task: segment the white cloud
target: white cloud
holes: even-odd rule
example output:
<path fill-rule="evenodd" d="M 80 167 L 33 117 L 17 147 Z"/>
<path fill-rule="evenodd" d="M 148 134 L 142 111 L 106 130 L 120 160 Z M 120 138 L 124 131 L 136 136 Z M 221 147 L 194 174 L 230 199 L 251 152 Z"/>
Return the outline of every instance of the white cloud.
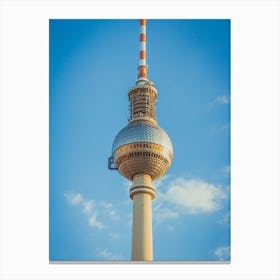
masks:
<path fill-rule="evenodd" d="M 179 213 L 168 208 L 163 208 L 161 212 L 159 213 L 157 213 L 158 219 L 162 220 L 171 219 L 177 219 L 179 217 Z"/>
<path fill-rule="evenodd" d="M 94 201 L 92 200 L 88 200 L 90 201 L 85 201 L 83 205 L 83 212 L 87 214 L 91 213 L 92 210 L 94 205 Z"/>
<path fill-rule="evenodd" d="M 104 212 L 110 219 L 115 221 L 119 219 L 119 216 L 116 211 L 115 211 L 112 203 L 104 202 L 99 202 L 99 205 L 104 208 L 105 208 L 105 212 L 103 209 Z"/>
<path fill-rule="evenodd" d="M 214 99 L 214 103 L 219 104 L 229 104 L 230 101 L 229 96 L 223 95 L 225 96 L 217 96 L 215 100 Z"/>
<path fill-rule="evenodd" d="M 83 201 L 83 196 L 79 193 L 76 194 L 72 193 L 65 193 L 64 196 L 71 205 L 77 205 L 81 202 Z"/>
<path fill-rule="evenodd" d="M 214 253 L 216 257 L 220 260 L 229 260 L 230 256 L 230 247 L 228 246 L 226 247 L 220 247 L 216 249 Z"/>
<path fill-rule="evenodd" d="M 113 207 L 112 203 L 104 202 L 100 202 L 99 204 L 105 208 L 108 208 L 106 209 L 111 208 Z"/>
<path fill-rule="evenodd" d="M 168 178 L 168 175 L 165 175 L 152 182 L 152 186 L 153 185 L 155 189 L 157 189 L 161 186 L 162 186 L 164 181 Z"/>
<path fill-rule="evenodd" d="M 88 221 L 89 226 L 99 228 L 97 229 L 101 230 L 105 227 L 104 226 L 101 222 L 96 219 L 96 213 L 95 213 L 91 215 Z"/>
<path fill-rule="evenodd" d="M 162 195 L 163 199 L 175 204 L 176 205 L 181 207 L 188 212 L 192 214 L 204 212 L 212 212 L 217 210 L 220 208 L 221 200 L 225 197 L 225 193 L 221 189 L 214 185 L 206 182 L 202 180 L 193 179 L 189 180 L 182 178 L 178 178 L 170 183 L 169 187 L 166 193 Z"/>
<path fill-rule="evenodd" d="M 108 210 L 108 215 L 111 219 L 115 221 L 119 219 L 119 215 L 117 214 L 115 210 L 110 210 L 109 212 Z"/>
<path fill-rule="evenodd" d="M 99 250 L 98 253 L 99 256 L 105 260 L 119 260 L 123 258 L 119 255 L 114 254 L 107 249 L 102 249 L 104 250 Z"/>
<path fill-rule="evenodd" d="M 124 215 L 125 225 L 130 228 L 132 225 L 132 211 L 131 210 L 130 212 L 126 213 L 125 217 Z"/>
<path fill-rule="evenodd" d="M 123 183 L 126 188 L 130 188 L 132 184 L 133 183 L 129 180 L 127 179 L 124 179 Z"/>
<path fill-rule="evenodd" d="M 162 205 L 163 204 L 159 203 L 153 207 L 153 213 L 154 219 L 157 224 L 159 224 L 167 220 L 180 218 L 179 217 L 179 212 L 173 209 L 166 207 L 162 207 Z"/>
<path fill-rule="evenodd" d="M 228 189 L 219 187 L 199 179 L 186 179 L 181 177 L 168 182 L 162 187 L 162 191 L 157 190 L 156 199 L 153 204 L 153 218 L 157 226 L 158 225 L 166 222 L 170 222 L 180 218 L 181 215 L 192 214 L 211 213 L 222 208 L 222 203 L 227 197 Z M 225 224 L 228 217 L 222 217 L 225 219 Z"/>
<path fill-rule="evenodd" d="M 85 215 L 87 216 L 88 225 L 91 227 L 94 227 L 98 229 L 102 229 L 105 227 L 103 222 L 100 222 L 97 218 L 97 212 L 102 214 L 102 220 L 105 221 L 109 218 L 110 220 L 115 221 L 119 220 L 120 217 L 116 211 L 114 206 L 112 203 L 104 201 L 88 200 L 83 197 L 80 193 L 72 193 L 74 192 L 68 193 L 68 192 L 64 194 L 64 196 L 71 205 L 78 205 L 83 208 L 81 208 L 81 212 Z"/>

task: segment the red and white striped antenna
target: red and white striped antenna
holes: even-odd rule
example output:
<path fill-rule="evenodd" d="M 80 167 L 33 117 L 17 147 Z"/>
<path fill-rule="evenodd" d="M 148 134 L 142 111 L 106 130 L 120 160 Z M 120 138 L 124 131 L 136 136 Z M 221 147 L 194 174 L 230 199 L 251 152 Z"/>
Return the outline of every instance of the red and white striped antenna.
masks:
<path fill-rule="evenodd" d="M 140 24 L 140 48 L 139 57 L 138 76 L 138 81 L 142 81 L 141 80 L 147 81 L 147 68 L 148 68 L 146 64 L 146 24 L 147 20 L 145 19 L 141 19 L 139 20 Z"/>

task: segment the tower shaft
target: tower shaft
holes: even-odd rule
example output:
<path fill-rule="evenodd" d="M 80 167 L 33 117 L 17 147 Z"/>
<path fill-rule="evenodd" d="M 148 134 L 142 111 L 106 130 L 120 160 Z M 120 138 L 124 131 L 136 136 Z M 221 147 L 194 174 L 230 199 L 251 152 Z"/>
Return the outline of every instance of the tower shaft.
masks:
<path fill-rule="evenodd" d="M 152 224 L 152 207 L 151 202 L 155 195 L 154 190 L 151 184 L 151 177 L 146 174 L 139 174 L 134 176 L 133 180 L 133 184 L 130 190 L 130 196 L 133 200 L 133 213 L 132 236 L 132 246 L 131 257 L 132 261 L 148 261 L 153 260 L 153 247 Z"/>

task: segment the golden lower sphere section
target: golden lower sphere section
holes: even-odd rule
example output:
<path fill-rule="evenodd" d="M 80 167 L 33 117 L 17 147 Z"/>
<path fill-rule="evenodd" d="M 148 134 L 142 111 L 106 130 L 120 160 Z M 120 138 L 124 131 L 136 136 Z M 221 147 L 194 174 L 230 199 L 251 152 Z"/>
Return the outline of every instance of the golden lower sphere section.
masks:
<path fill-rule="evenodd" d="M 133 180 L 133 176 L 140 174 L 147 174 L 151 176 L 152 180 L 154 180 L 162 176 L 166 171 L 169 167 L 171 163 L 173 155 L 171 151 L 161 145 L 149 143 L 133 143 L 122 146 L 113 153 L 114 161 L 118 168 L 120 174 L 130 180 Z"/>

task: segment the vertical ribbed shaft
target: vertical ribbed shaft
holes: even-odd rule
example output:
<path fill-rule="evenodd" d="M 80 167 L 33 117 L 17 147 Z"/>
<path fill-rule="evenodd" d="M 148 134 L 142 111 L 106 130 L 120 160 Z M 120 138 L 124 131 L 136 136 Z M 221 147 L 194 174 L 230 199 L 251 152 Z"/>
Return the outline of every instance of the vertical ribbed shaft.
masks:
<path fill-rule="evenodd" d="M 151 184 L 151 177 L 146 174 L 138 174 L 133 177 L 133 184 L 130 189 L 130 196 L 133 200 L 133 213 L 132 236 L 132 252 L 131 257 L 132 261 L 149 261 L 153 260 L 153 247 L 152 224 L 152 200 L 155 196 L 154 188 Z"/>
<path fill-rule="evenodd" d="M 147 80 L 147 74 L 146 55 L 146 19 L 141 19 L 139 20 L 140 24 L 140 51 L 139 55 L 138 80 L 143 80 L 141 79 Z"/>
<path fill-rule="evenodd" d="M 132 240 L 132 244 L 131 261 L 149 261 L 153 260 L 153 249 L 152 226 L 152 215 L 151 196 L 146 193 L 139 193 L 134 196 L 133 203 L 133 221 Z"/>

